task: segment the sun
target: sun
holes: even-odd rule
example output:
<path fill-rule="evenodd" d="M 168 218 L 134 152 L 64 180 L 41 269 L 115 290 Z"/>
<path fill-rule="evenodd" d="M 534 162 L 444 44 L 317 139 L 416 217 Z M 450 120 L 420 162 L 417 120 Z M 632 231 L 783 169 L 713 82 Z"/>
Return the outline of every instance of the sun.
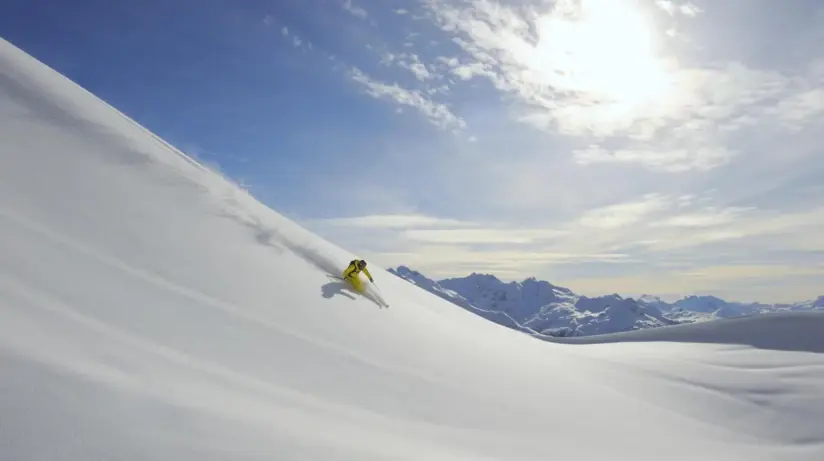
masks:
<path fill-rule="evenodd" d="M 581 0 L 577 9 L 571 14 L 555 11 L 540 18 L 537 22 L 538 41 L 533 51 L 532 69 L 543 84 L 559 90 L 581 93 L 595 101 L 627 106 L 634 106 L 648 101 L 658 96 L 665 89 L 667 75 L 662 62 L 655 55 L 657 43 L 652 25 L 639 8 L 629 1 L 603 0 Z"/>

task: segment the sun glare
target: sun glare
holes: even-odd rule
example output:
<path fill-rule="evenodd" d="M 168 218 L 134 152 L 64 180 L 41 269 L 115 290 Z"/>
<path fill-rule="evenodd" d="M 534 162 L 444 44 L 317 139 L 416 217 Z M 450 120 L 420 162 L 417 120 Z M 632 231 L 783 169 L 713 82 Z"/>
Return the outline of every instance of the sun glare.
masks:
<path fill-rule="evenodd" d="M 662 63 L 655 57 L 655 36 L 650 23 L 640 10 L 629 2 L 617 2 L 613 0 L 583 0 L 574 16 L 552 13 L 541 18 L 538 23 L 538 42 L 535 48 L 531 66 L 542 84 L 561 90 L 580 92 L 596 100 L 630 108 L 658 96 L 666 86 L 666 73 Z"/>

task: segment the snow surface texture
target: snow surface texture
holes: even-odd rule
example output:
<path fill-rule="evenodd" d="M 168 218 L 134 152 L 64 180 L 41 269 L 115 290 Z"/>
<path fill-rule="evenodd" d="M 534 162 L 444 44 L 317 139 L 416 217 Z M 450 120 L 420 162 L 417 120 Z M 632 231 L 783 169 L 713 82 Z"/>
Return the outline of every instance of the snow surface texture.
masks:
<path fill-rule="evenodd" d="M 582 336 L 612 333 L 758 314 L 820 310 L 824 310 L 824 296 L 817 300 L 791 304 L 734 303 L 710 296 L 689 296 L 671 304 L 656 297 L 645 295 L 636 300 L 615 294 L 593 298 L 577 295 L 567 288 L 530 278 L 520 282 L 504 282 L 491 275 L 474 273 L 466 277 L 436 281 L 404 266 L 389 271 L 420 287 L 456 304 L 502 325 L 528 333 L 559 337 Z"/>
<path fill-rule="evenodd" d="M 753 343 L 751 328 L 718 330 L 709 321 L 670 340 L 662 327 L 658 341 L 573 345 L 542 341 L 490 322 L 378 269 L 371 271 L 392 308 L 382 309 L 332 279 L 354 255 L 325 242 L 258 203 L 233 184 L 193 162 L 127 118 L 8 43 L 0 40 L 0 347 L 0 458 L 7 460 L 194 460 L 603 460 L 824 460 L 824 359 L 820 316 L 779 331 L 786 346 L 800 336 L 809 339 L 781 349 Z M 777 317 L 759 327 L 768 331 Z"/>

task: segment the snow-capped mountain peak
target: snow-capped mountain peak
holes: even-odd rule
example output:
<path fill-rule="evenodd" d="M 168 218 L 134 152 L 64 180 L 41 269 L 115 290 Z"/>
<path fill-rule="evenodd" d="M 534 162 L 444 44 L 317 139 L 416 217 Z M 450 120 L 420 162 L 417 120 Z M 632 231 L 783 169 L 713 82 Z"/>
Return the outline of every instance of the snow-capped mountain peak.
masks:
<path fill-rule="evenodd" d="M 462 278 L 450 278 L 436 282 L 405 266 L 400 266 L 392 272 L 408 281 L 466 308 L 483 312 L 488 319 L 493 311 L 504 315 L 520 327 L 555 336 L 571 336 L 607 333 L 675 324 L 662 315 L 661 311 L 653 306 L 642 305 L 631 299 L 625 299 L 616 294 L 593 298 L 576 295 L 572 290 L 530 277 L 519 282 L 503 282 L 493 275 L 474 273 Z"/>
<path fill-rule="evenodd" d="M 424 289 L 493 320 L 503 318 L 503 324 L 555 336 L 583 336 L 698 322 L 771 312 L 824 309 L 824 296 L 816 300 L 786 305 L 770 305 L 759 303 L 744 303 L 728 302 L 715 296 L 703 295 L 688 295 L 671 304 L 656 296 L 645 294 L 636 300 L 615 294 L 596 297 L 580 296 L 569 289 L 530 277 L 518 282 L 504 282 L 490 274 L 472 273 L 466 277 L 435 281 L 405 266 L 400 266 L 392 272 Z"/>

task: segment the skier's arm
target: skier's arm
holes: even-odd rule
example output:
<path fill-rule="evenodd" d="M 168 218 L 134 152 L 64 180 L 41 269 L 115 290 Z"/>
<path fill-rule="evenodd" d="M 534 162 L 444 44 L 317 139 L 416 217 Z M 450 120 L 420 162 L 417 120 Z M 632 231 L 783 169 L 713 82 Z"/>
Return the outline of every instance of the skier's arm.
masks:
<path fill-rule="evenodd" d="M 373 279 L 370 273 L 367 268 L 366 269 L 364 266 L 363 271 L 368 277 L 371 283 L 372 281 L 373 283 Z"/>
<path fill-rule="evenodd" d="M 350 276 L 354 269 L 354 267 L 353 265 L 349 265 L 346 269 L 343 274 L 343 278 L 347 278 Z"/>

